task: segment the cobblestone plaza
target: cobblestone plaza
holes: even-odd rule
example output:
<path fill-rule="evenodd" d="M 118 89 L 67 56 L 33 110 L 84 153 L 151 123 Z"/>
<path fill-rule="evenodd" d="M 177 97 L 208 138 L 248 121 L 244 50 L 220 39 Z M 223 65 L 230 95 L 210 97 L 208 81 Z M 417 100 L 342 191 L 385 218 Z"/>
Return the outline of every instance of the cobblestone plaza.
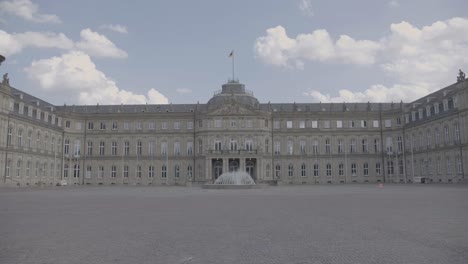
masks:
<path fill-rule="evenodd" d="M 170 263 L 344 263 L 425 263 L 464 264 L 468 262 L 468 241 L 466 220 L 468 216 L 468 185 L 462 184 L 455 185 L 387 184 L 382 188 L 375 184 L 351 184 L 347 185 L 315 185 L 271 187 L 253 190 L 204 190 L 199 188 L 175 187 L 137 187 L 123 186 L 69 187 L 42 189 L 1 189 L 0 217 L 2 224 L 0 230 L 0 264 L 22 263 Z"/>

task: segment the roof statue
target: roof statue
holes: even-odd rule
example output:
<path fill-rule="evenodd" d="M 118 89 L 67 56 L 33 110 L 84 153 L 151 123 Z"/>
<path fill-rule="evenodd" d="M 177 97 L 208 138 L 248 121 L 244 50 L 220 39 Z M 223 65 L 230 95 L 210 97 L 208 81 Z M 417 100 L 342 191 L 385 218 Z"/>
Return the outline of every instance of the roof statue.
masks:
<path fill-rule="evenodd" d="M 3 79 L 2 84 L 5 85 L 9 86 L 9 80 L 8 73 L 6 73 L 3 75 Z"/>
<path fill-rule="evenodd" d="M 459 73 L 457 77 L 457 83 L 459 83 L 465 81 L 466 77 L 465 78 L 465 73 L 460 69 L 459 68 Z"/>

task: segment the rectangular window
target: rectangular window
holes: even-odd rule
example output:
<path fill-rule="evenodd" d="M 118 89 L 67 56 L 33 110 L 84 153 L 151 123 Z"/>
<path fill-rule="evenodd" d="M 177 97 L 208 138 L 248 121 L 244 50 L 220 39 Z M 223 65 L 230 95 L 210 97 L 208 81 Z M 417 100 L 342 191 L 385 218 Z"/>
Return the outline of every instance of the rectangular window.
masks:
<path fill-rule="evenodd" d="M 318 177 L 319 175 L 319 165 L 318 164 L 314 164 L 313 169 L 314 167 L 313 171 L 315 171 L 313 173 L 315 177 Z"/>
<path fill-rule="evenodd" d="M 233 139 L 231 139 L 230 142 L 230 150 L 233 151 L 237 151 L 237 140 Z"/>
<path fill-rule="evenodd" d="M 167 129 L 167 122 L 163 121 L 165 122 L 162 122 L 162 129 L 165 129 L 163 130 Z"/>
<path fill-rule="evenodd" d="M 187 129 L 192 130 L 193 128 L 193 121 L 188 121 L 187 124 Z"/>
<path fill-rule="evenodd" d="M 124 154 L 125 156 L 129 156 L 130 154 L 130 143 L 129 141 L 125 141 L 124 144 Z"/>
<path fill-rule="evenodd" d="M 305 122 L 306 121 L 303 120 L 299 121 L 299 128 L 303 129 L 304 127 L 305 129 Z"/>
<path fill-rule="evenodd" d="M 362 139 L 362 152 L 364 153 L 368 153 L 368 146 L 367 139 Z"/>
<path fill-rule="evenodd" d="M 319 144 L 317 139 L 314 139 L 312 147 L 313 153 L 314 154 L 318 154 L 319 152 L 319 147 L 318 143 Z"/>
<path fill-rule="evenodd" d="M 124 128 L 125 130 L 129 130 L 130 129 L 130 125 L 129 122 L 124 122 Z"/>
<path fill-rule="evenodd" d="M 312 124 L 311 122 L 312 128 L 318 128 L 318 121 L 316 120 L 312 120 Z"/>
<path fill-rule="evenodd" d="M 105 154 L 105 142 L 101 141 L 100 144 L 99 148 L 99 152 L 100 156 L 106 155 Z"/>
<path fill-rule="evenodd" d="M 344 176 L 344 166 L 341 162 L 339 165 L 339 176 Z"/>
<path fill-rule="evenodd" d="M 344 151 L 343 143 L 343 139 L 338 139 L 338 153 L 343 153 Z"/>
<path fill-rule="evenodd" d="M 139 178 L 143 177 L 142 176 L 142 169 L 141 165 L 138 165 L 136 169 L 136 176 Z"/>
<path fill-rule="evenodd" d="M 155 171 L 154 166 L 149 166 L 148 169 L 148 178 L 153 178 L 154 176 Z"/>
<path fill-rule="evenodd" d="M 88 141 L 87 144 L 87 154 L 88 156 L 92 156 L 93 154 L 93 143 L 92 141 Z"/>
<path fill-rule="evenodd" d="M 117 142 L 113 141 L 111 145 L 111 155 L 116 156 L 117 154 Z"/>
<path fill-rule="evenodd" d="M 278 121 L 274 121 L 274 128 L 276 129 L 280 129 L 280 122 Z"/>
<path fill-rule="evenodd" d="M 106 128 L 106 123 L 105 122 L 101 122 L 100 124 L 100 128 L 101 130 L 105 130 Z"/>
<path fill-rule="evenodd" d="M 253 127 L 253 123 L 251 119 L 247 119 L 249 120 L 246 120 L 246 127 L 248 128 L 252 128 Z"/>
<path fill-rule="evenodd" d="M 293 127 L 293 122 L 291 121 L 286 121 L 286 127 L 289 129 Z"/>
<path fill-rule="evenodd" d="M 328 120 L 324 120 L 323 122 L 324 128 L 328 129 L 329 127 L 330 129 L 330 121 Z"/>
<path fill-rule="evenodd" d="M 189 155 L 189 156 L 193 155 L 193 142 L 187 142 L 187 155 Z"/>
<path fill-rule="evenodd" d="M 155 153 L 155 149 L 154 151 L 155 146 L 155 142 L 151 141 L 149 142 L 148 143 L 148 155 L 152 156 L 153 157 Z"/>
<path fill-rule="evenodd" d="M 11 145 L 12 143 L 12 138 L 13 128 L 11 127 L 8 128 L 7 139 L 7 145 Z"/>
<path fill-rule="evenodd" d="M 374 128 L 378 128 L 379 126 L 379 121 L 377 120 L 373 120 L 373 126 Z"/>
<path fill-rule="evenodd" d="M 166 156 L 168 154 L 167 151 L 167 142 L 162 142 L 161 145 L 161 154 L 162 156 Z"/>
<path fill-rule="evenodd" d="M 300 150 L 301 154 L 306 154 L 306 142 L 305 140 L 301 140 L 300 143 Z"/>
<path fill-rule="evenodd" d="M 103 166 L 99 166 L 98 173 L 98 178 L 103 178 L 104 176 L 104 167 Z"/>
<path fill-rule="evenodd" d="M 179 130 L 180 128 L 180 123 L 181 122 L 178 121 L 174 122 L 174 128 L 175 130 Z"/>
<path fill-rule="evenodd" d="M 89 178 L 87 179 L 91 178 L 92 172 L 92 168 L 91 166 L 87 166 L 86 172 L 85 174 L 85 178 Z"/>
<path fill-rule="evenodd" d="M 356 141 L 355 139 L 351 139 L 350 149 L 350 153 L 355 153 L 356 151 Z"/>
<path fill-rule="evenodd" d="M 336 123 L 336 127 L 338 128 L 342 128 L 343 127 L 343 123 L 342 120 L 337 120 Z"/>
<path fill-rule="evenodd" d="M 391 120 L 389 119 L 387 119 L 383 122 L 385 122 L 385 126 L 386 128 L 390 128 L 392 125 L 391 124 Z"/>
<path fill-rule="evenodd" d="M 274 154 L 276 155 L 280 155 L 281 149 L 280 143 L 281 142 L 278 141 L 274 142 Z"/>
<path fill-rule="evenodd" d="M 142 129 L 142 125 L 141 122 L 136 122 L 135 125 L 135 129 L 140 130 Z"/>
<path fill-rule="evenodd" d="M 114 165 L 112 166 L 111 167 L 111 178 L 116 178 L 117 173 L 117 169 L 115 165 Z"/>
<path fill-rule="evenodd" d="M 129 166 L 127 165 L 124 166 L 123 176 L 124 178 L 128 178 L 129 176 Z"/>
<path fill-rule="evenodd" d="M 148 125 L 148 129 L 151 130 L 155 130 L 155 123 L 153 122 L 149 122 Z"/>
<path fill-rule="evenodd" d="M 112 125 L 112 130 L 117 130 L 118 128 L 118 123 L 117 122 L 113 122 Z"/>
<path fill-rule="evenodd" d="M 221 128 L 222 126 L 222 120 L 220 119 L 215 119 L 214 122 L 214 127 L 217 128 Z"/>
<path fill-rule="evenodd" d="M 142 155 L 142 141 L 138 141 L 137 144 L 137 149 L 136 147 L 137 155 L 140 156 Z"/>
<path fill-rule="evenodd" d="M 180 143 L 178 142 L 174 142 L 174 154 L 175 156 L 179 156 L 180 154 Z"/>
<path fill-rule="evenodd" d="M 161 178 L 166 179 L 167 177 L 167 169 L 166 165 L 163 165 L 161 169 Z"/>
<path fill-rule="evenodd" d="M 351 175 L 353 176 L 357 176 L 357 165 L 354 163 L 352 163 L 351 166 Z"/>
<path fill-rule="evenodd" d="M 287 148 L 288 146 L 288 154 L 291 155 L 293 154 L 293 141 L 289 140 L 288 143 Z"/>
<path fill-rule="evenodd" d="M 249 152 L 253 151 L 253 141 L 251 139 L 247 139 L 246 141 L 245 139 L 245 150 L 249 151 Z"/>
<path fill-rule="evenodd" d="M 361 120 L 361 126 L 362 128 L 366 128 L 367 126 L 367 121 L 365 120 Z"/>

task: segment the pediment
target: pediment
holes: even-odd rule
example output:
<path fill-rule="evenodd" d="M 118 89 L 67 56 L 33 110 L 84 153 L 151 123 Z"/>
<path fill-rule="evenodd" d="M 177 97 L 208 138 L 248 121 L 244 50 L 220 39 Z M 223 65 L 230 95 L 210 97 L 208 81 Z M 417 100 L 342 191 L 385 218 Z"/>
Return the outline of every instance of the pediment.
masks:
<path fill-rule="evenodd" d="M 230 103 L 225 104 L 220 107 L 209 112 L 208 115 L 253 115 L 257 114 L 256 112 L 238 104 L 234 102 L 230 102 Z"/>

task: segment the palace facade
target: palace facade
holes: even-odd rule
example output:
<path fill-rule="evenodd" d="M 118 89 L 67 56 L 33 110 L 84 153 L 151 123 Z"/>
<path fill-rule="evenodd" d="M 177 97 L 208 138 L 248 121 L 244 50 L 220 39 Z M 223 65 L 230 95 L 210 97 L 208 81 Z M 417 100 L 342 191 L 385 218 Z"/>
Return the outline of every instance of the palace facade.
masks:
<path fill-rule="evenodd" d="M 205 104 L 131 105 L 100 105 L 56 106 L 14 88 L 5 79 L 0 88 L 0 186 L 56 185 L 60 183 L 75 184 L 188 185 L 212 182 L 224 172 L 240 170 L 248 172 L 257 183 L 308 184 L 385 182 L 404 183 L 419 181 L 422 177 L 430 183 L 456 183 L 464 181 L 468 162 L 468 81 L 463 80 L 410 103 L 261 103 L 238 81 L 229 81 Z"/>

